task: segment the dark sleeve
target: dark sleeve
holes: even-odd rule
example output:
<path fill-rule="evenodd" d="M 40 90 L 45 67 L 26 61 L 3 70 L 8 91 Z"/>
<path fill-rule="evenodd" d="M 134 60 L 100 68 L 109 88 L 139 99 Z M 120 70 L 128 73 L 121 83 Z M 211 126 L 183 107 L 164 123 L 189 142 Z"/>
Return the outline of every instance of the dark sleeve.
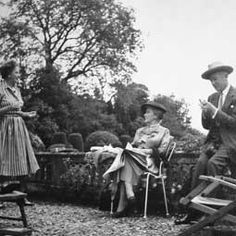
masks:
<path fill-rule="evenodd" d="M 227 111 L 227 114 L 225 111 L 219 110 L 218 111 L 215 117 L 215 121 L 219 123 L 222 126 L 229 128 L 236 128 L 236 100 L 233 100 Z"/>
<path fill-rule="evenodd" d="M 211 126 L 212 122 L 212 115 L 208 112 L 209 113 L 204 113 L 204 115 L 202 111 L 202 124 L 203 128 L 207 129 L 209 130 Z M 212 104 L 212 96 L 208 97 L 208 102 L 211 102 Z"/>
<path fill-rule="evenodd" d="M 212 118 L 211 118 L 209 113 L 206 113 L 204 116 L 202 112 L 202 124 L 203 128 L 208 129 L 209 131 L 211 124 L 211 122 Z"/>

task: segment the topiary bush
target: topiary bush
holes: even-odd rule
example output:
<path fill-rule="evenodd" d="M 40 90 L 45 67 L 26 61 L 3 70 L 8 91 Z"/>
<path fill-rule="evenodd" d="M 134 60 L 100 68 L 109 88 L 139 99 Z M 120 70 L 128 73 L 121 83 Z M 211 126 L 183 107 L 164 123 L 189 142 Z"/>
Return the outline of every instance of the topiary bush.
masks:
<path fill-rule="evenodd" d="M 122 145 L 118 137 L 115 135 L 107 131 L 96 131 L 92 133 L 86 138 L 85 145 L 85 151 L 89 151 L 92 146 L 102 146 L 111 144 L 114 147 L 122 147 Z"/>
<path fill-rule="evenodd" d="M 51 143 L 52 144 L 65 144 L 65 146 L 68 142 L 67 141 L 66 133 L 64 132 L 57 132 L 55 133 L 54 134 L 52 138 Z"/>
<path fill-rule="evenodd" d="M 73 148 L 77 149 L 79 151 L 83 152 L 84 150 L 84 145 L 82 135 L 79 133 L 71 133 L 70 135 L 69 133 L 68 140 L 71 145 L 72 143 Z"/>

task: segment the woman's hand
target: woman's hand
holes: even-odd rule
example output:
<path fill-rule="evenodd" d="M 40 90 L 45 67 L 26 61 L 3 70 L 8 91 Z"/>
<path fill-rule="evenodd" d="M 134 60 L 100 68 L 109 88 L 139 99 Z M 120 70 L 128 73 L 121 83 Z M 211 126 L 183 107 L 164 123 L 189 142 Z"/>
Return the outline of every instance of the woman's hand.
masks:
<path fill-rule="evenodd" d="M 151 155 L 153 151 L 152 149 L 149 149 L 145 148 L 147 149 L 142 149 L 143 152 L 147 155 Z"/>
<path fill-rule="evenodd" d="M 140 152 L 141 152 L 146 155 L 151 155 L 153 151 L 154 150 L 147 148 L 133 148 L 135 149 Z"/>
<path fill-rule="evenodd" d="M 32 118 L 36 117 L 37 113 L 36 111 L 29 111 L 31 112 L 26 112 L 28 117 L 31 118 Z"/>
<path fill-rule="evenodd" d="M 24 118 L 32 118 L 36 116 L 37 114 L 37 112 L 36 111 L 26 112 L 21 111 L 17 112 L 17 114 Z"/>

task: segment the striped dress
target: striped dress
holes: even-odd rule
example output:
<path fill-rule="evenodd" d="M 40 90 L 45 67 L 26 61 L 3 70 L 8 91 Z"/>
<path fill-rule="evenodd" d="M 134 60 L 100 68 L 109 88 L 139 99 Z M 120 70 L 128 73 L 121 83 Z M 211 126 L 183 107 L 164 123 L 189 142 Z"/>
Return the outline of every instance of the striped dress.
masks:
<path fill-rule="evenodd" d="M 0 116 L 0 176 L 7 176 L 11 177 L 18 176 L 25 176 L 36 173 L 39 168 L 30 140 L 29 135 L 24 121 L 14 110 Z M 12 105 L 16 105 L 18 104 L 21 108 L 23 105 L 23 101 L 19 90 L 17 87 L 11 88 L 4 80 L 0 80 L 0 109 L 6 106 Z"/>

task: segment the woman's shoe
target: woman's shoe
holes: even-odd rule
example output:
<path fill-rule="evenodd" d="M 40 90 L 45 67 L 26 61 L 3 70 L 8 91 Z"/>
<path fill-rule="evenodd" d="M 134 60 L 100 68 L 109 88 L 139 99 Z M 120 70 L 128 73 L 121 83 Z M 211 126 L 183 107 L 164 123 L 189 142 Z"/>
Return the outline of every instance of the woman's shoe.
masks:
<path fill-rule="evenodd" d="M 8 182 L 2 183 L 0 187 L 0 194 L 5 194 L 13 192 L 15 190 L 19 190 L 20 188 L 20 183 L 17 181 L 10 181 Z"/>
<path fill-rule="evenodd" d="M 116 212 L 111 216 L 114 218 L 118 218 L 127 217 L 128 215 L 127 211 L 126 210 L 122 210 L 124 211 Z"/>
<path fill-rule="evenodd" d="M 116 212 L 111 216 L 114 218 L 120 218 L 128 216 L 129 209 L 129 205 L 125 205 L 127 206 L 121 211 Z"/>
<path fill-rule="evenodd" d="M 128 216 L 128 214 L 133 213 L 137 214 L 135 213 L 137 213 L 136 208 L 136 199 L 133 195 L 133 197 L 128 198 L 128 203 L 127 205 L 122 211 L 116 212 L 113 214 L 113 218 L 119 218 Z"/>
<path fill-rule="evenodd" d="M 24 200 L 24 205 L 27 206 L 34 206 L 34 203 L 30 202 L 26 197 Z"/>
<path fill-rule="evenodd" d="M 137 212 L 136 205 L 137 205 L 135 196 L 128 198 L 128 212 L 130 213 L 137 214 Z"/>

